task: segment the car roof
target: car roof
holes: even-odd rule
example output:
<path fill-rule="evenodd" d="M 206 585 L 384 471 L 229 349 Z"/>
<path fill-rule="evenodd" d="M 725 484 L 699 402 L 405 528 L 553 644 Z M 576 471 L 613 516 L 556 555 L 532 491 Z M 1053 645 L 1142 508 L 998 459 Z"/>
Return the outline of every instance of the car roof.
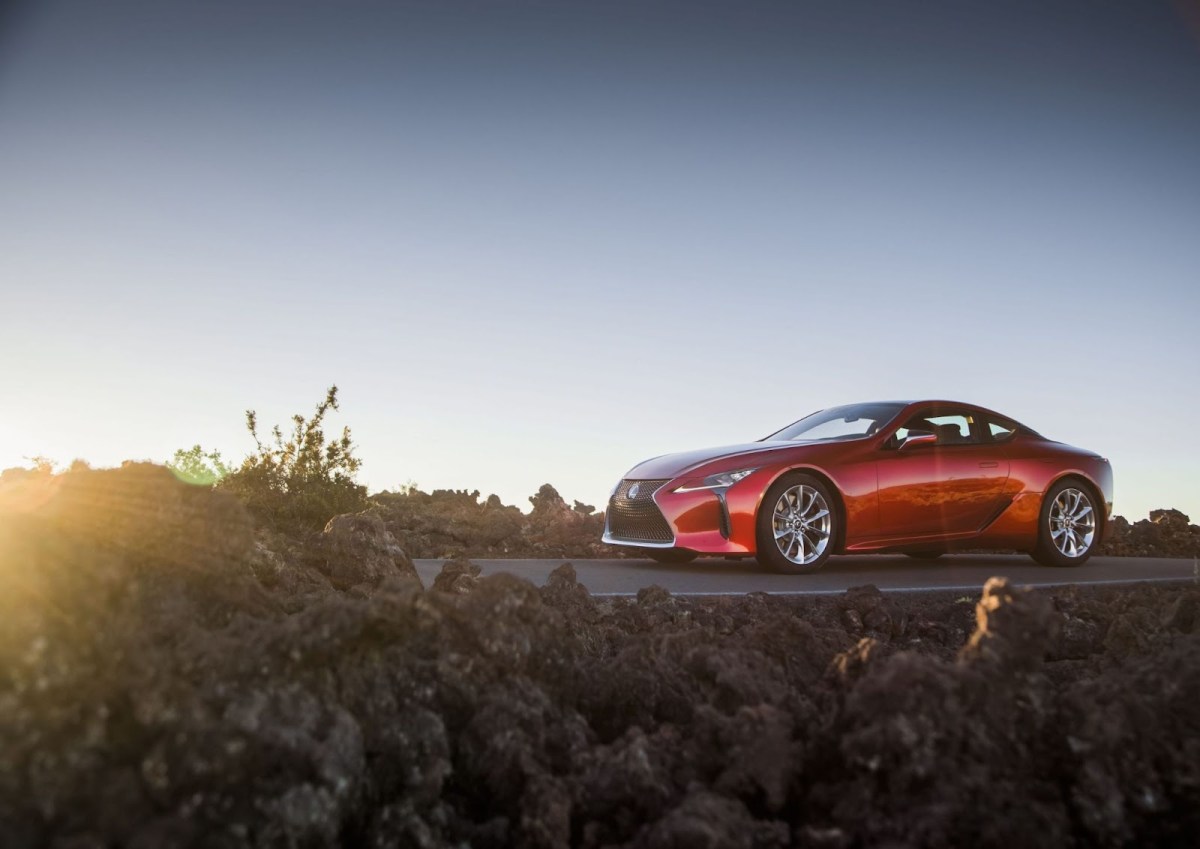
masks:
<path fill-rule="evenodd" d="M 879 400 L 859 402 L 836 406 L 856 406 L 877 404 L 896 405 L 904 407 L 925 406 L 939 406 L 962 407 L 993 414 L 1007 419 L 1011 417 L 973 403 L 944 399 L 911 399 L 905 400 L 894 399 L 890 400 Z"/>
<path fill-rule="evenodd" d="M 961 407 L 1011 420 L 1011 417 L 994 410 L 989 409 L 973 403 L 944 399 L 910 399 L 908 400 L 880 400 L 856 402 L 836 405 L 838 407 L 879 405 L 895 405 L 904 408 L 926 406 L 945 407 Z"/>
<path fill-rule="evenodd" d="M 993 414 L 1005 418 L 1010 418 L 996 411 L 981 406 L 977 404 L 947 399 L 919 399 L 896 403 L 904 403 L 909 406 L 960 407 Z"/>

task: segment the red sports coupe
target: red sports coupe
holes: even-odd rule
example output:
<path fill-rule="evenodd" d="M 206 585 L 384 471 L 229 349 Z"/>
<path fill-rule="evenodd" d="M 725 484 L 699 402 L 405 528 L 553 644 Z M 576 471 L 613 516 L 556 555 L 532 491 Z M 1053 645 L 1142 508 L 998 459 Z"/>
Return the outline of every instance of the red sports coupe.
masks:
<path fill-rule="evenodd" d="M 999 548 L 1026 551 L 1041 564 L 1070 567 L 1085 562 L 1104 536 L 1112 508 L 1112 471 L 1108 460 L 1092 452 L 1055 442 L 999 413 L 968 404 L 945 401 L 858 403 L 817 412 L 758 442 L 656 457 L 634 466 L 613 491 L 608 506 L 604 542 L 635 547 L 661 562 L 685 562 L 699 555 L 754 555 L 764 567 L 787 572 L 814 572 L 836 553 L 896 551 L 927 559 L 958 548 Z"/>

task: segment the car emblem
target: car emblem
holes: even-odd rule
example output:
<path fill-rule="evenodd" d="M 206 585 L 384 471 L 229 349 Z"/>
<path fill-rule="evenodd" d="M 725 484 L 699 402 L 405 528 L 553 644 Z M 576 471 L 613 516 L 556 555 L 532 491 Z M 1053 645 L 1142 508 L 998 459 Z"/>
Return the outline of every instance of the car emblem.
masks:
<path fill-rule="evenodd" d="M 640 491 L 640 485 L 636 483 L 630 487 L 627 493 L 627 497 L 630 499 L 635 499 Z"/>

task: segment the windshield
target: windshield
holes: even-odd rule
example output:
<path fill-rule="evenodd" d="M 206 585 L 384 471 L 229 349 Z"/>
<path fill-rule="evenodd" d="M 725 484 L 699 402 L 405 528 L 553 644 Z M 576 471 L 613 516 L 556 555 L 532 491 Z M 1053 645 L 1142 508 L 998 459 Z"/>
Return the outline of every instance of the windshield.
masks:
<path fill-rule="evenodd" d="M 899 403 L 870 403 L 843 406 L 817 412 L 771 435 L 764 440 L 825 441 L 853 439 L 872 435 L 900 412 L 904 405 Z"/>

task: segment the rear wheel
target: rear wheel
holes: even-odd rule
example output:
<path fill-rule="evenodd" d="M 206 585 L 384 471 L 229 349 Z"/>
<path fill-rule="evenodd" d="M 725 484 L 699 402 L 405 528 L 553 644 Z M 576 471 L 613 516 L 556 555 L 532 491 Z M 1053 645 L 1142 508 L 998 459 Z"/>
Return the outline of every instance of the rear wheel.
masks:
<path fill-rule="evenodd" d="M 684 549 L 674 548 L 669 549 L 652 549 L 647 551 L 650 558 L 660 563 L 671 563 L 678 564 L 690 562 L 697 557 L 697 552 Z"/>
<path fill-rule="evenodd" d="M 1036 561 L 1046 566 L 1065 567 L 1082 565 L 1091 555 L 1098 541 L 1098 522 L 1094 498 L 1089 489 L 1078 480 L 1068 479 L 1058 483 L 1047 492 L 1039 516 L 1039 532 L 1037 546 L 1031 555 Z"/>
<path fill-rule="evenodd" d="M 767 491 L 757 517 L 757 558 L 760 564 L 775 571 L 791 573 L 808 573 L 820 569 L 832 554 L 838 530 L 838 517 L 835 498 L 825 483 L 810 474 L 793 473 L 783 477 Z"/>

